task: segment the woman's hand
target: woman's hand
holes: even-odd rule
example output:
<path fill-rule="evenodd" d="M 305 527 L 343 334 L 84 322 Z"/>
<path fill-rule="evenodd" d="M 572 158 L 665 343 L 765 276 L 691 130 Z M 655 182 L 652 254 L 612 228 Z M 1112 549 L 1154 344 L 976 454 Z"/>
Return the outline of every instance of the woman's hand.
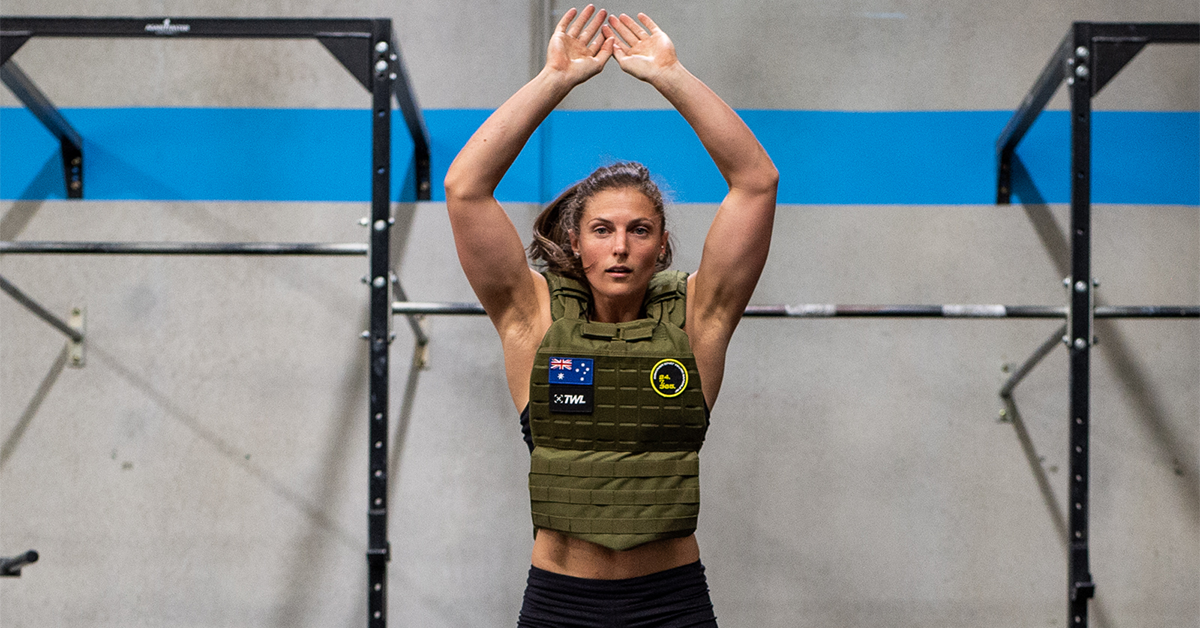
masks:
<path fill-rule="evenodd" d="M 614 39 L 614 34 L 621 38 L 614 41 L 613 54 L 623 71 L 641 80 L 652 83 L 662 72 L 678 63 L 674 45 L 668 36 L 645 13 L 638 13 L 641 24 L 625 14 L 609 17 L 602 30 L 605 38 Z M 643 24 L 650 29 L 643 28 Z"/>
<path fill-rule="evenodd" d="M 596 37 L 597 33 L 607 17 L 607 12 L 602 9 L 597 12 L 593 4 L 588 4 L 580 14 L 574 7 L 567 11 L 556 27 L 548 47 L 546 68 L 561 75 L 572 85 L 576 85 L 589 79 L 600 72 L 612 54 L 614 39 L 608 36 Z"/>

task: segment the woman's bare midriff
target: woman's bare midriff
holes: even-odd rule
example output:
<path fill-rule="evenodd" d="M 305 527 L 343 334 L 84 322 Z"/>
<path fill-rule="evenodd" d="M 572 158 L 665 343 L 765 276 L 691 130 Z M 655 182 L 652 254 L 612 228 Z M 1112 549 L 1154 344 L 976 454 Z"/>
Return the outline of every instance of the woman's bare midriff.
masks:
<path fill-rule="evenodd" d="M 628 550 L 617 551 L 552 530 L 541 529 L 537 532 L 532 555 L 532 566 L 558 574 L 583 578 L 612 580 L 637 577 L 651 574 L 696 562 L 700 559 L 698 544 L 694 534 L 685 537 L 653 541 Z"/>

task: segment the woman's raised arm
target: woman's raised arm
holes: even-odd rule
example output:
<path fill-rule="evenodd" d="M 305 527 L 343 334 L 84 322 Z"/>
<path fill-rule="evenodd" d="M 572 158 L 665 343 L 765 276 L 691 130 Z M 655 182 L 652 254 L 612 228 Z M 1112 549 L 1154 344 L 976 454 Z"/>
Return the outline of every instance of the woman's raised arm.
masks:
<path fill-rule="evenodd" d="M 540 73 L 494 112 L 474 134 L 450 166 L 445 179 L 447 205 L 459 259 L 470 284 L 502 336 L 511 325 L 531 321 L 538 302 L 535 280 L 527 264 L 522 239 L 494 196 L 495 189 L 536 128 L 574 87 L 600 72 L 611 55 L 613 42 L 606 37 L 595 37 L 607 14 L 589 4 L 583 11 L 569 10 L 559 23 L 549 44 L 546 65 Z"/>
<path fill-rule="evenodd" d="M 646 15 L 639 12 L 637 21 L 624 14 L 609 18 L 602 31 L 606 37 L 619 36 L 612 54 L 624 71 L 654 86 L 686 118 L 730 187 L 706 236 L 699 270 L 689 279 L 688 332 L 699 360 L 712 366 L 703 373 L 706 393 L 719 387 L 727 344 L 753 292 L 767 258 L 775 210 L 778 173 L 769 156 L 744 122 L 721 98 L 683 67 L 668 36 Z"/>

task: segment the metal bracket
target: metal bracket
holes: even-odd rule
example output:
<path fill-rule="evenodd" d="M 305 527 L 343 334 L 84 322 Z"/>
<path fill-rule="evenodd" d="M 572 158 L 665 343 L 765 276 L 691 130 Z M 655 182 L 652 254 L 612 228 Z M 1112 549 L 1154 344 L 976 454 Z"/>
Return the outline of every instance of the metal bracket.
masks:
<path fill-rule="evenodd" d="M 73 308 L 67 323 L 69 327 L 80 333 L 78 338 L 73 337 L 68 340 L 69 352 L 69 366 L 76 368 L 82 368 L 85 364 L 85 345 L 84 341 L 86 337 L 86 311 L 83 306 Z"/>
<path fill-rule="evenodd" d="M 29 550 L 23 554 L 13 557 L 8 557 L 0 558 L 0 577 L 20 577 L 22 567 L 28 564 L 38 562 L 39 556 L 35 550 Z"/>

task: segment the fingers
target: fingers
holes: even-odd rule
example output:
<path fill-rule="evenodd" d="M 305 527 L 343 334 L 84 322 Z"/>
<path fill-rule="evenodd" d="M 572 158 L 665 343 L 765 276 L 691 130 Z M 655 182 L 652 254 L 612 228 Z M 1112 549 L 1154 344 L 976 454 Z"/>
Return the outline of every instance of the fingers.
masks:
<path fill-rule="evenodd" d="M 555 29 L 556 32 L 565 32 L 566 28 L 572 22 L 578 11 L 574 8 L 570 8 L 563 16 Z"/>
<path fill-rule="evenodd" d="M 579 22 L 587 23 L 580 34 L 579 39 L 586 43 L 592 41 L 596 34 L 600 29 L 602 24 L 604 24 L 607 16 L 607 10 L 601 9 L 596 15 L 596 19 L 589 22 L 588 21 L 591 16 L 587 9 L 594 8 L 589 4 Z"/>
<path fill-rule="evenodd" d="M 575 20 L 566 30 L 566 34 L 573 38 L 578 38 L 584 27 L 595 11 L 594 5 L 588 4 L 579 15 L 579 19 Z M 569 12 L 575 10 L 573 7 Z"/>
<path fill-rule="evenodd" d="M 603 66 L 611 56 L 613 56 L 615 49 L 615 38 L 609 37 L 604 39 L 597 54 L 593 55 L 596 60 Z M 597 43 L 601 40 L 597 39 Z"/>
<path fill-rule="evenodd" d="M 586 48 L 589 55 L 595 57 L 596 55 L 601 49 L 608 39 L 604 37 L 597 37 L 588 44 Z"/>
<path fill-rule="evenodd" d="M 623 39 L 630 44 L 635 44 L 641 40 L 649 38 L 650 34 L 636 21 L 626 14 L 622 14 L 616 18 L 610 18 L 608 21 Z"/>
<path fill-rule="evenodd" d="M 655 31 L 661 30 L 658 25 L 645 14 L 640 12 L 638 15 L 638 20 L 647 27 L 648 27 L 651 33 Z"/>

